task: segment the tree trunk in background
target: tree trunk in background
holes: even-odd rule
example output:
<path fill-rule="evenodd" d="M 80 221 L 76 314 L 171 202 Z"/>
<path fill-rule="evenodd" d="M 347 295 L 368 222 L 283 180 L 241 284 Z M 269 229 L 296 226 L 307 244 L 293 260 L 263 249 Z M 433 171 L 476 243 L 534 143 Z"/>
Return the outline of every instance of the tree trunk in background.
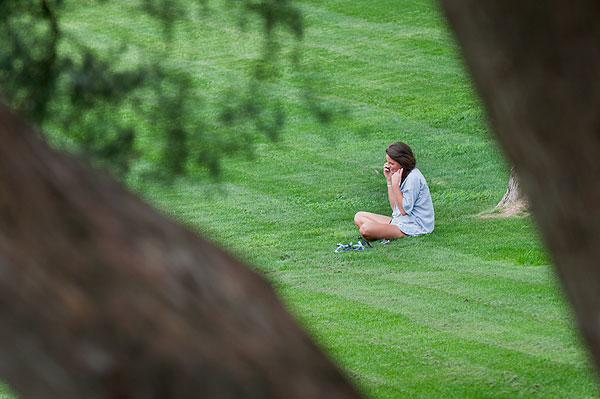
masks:
<path fill-rule="evenodd" d="M 284 309 L 267 283 L 244 265 L 213 245 L 156 212 L 108 178 L 91 171 L 77 162 L 50 150 L 17 118 L 0 105 L 0 380 L 9 383 L 21 399 L 32 398 L 162 398 L 354 398 L 359 396 L 342 375 L 312 342 Z"/>
<path fill-rule="evenodd" d="M 556 0 L 540 2 L 516 0 L 441 0 L 461 46 L 475 82 L 483 98 L 499 141 L 518 171 L 538 224 L 554 260 L 558 274 L 574 307 L 580 327 L 596 362 L 600 366 L 600 25 L 600 3 L 596 0 L 578 0 L 567 2 Z"/>
<path fill-rule="evenodd" d="M 496 209 L 502 209 L 507 214 L 513 214 L 519 211 L 526 209 L 528 206 L 527 198 L 520 185 L 519 179 L 514 166 L 512 166 L 510 171 L 509 180 L 506 191 L 500 202 L 496 205 Z"/>

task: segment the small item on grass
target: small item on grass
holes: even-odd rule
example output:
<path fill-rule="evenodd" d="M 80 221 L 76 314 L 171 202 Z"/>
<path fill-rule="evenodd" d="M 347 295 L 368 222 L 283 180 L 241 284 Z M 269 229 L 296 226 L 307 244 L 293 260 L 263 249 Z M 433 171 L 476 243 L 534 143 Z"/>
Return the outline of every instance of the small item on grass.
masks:
<path fill-rule="evenodd" d="M 368 240 L 367 240 L 363 237 L 359 235 L 358 239 L 358 243 L 366 248 L 372 248 L 372 246 Z"/>
<path fill-rule="evenodd" d="M 364 250 L 370 248 L 372 248 L 372 245 L 365 239 L 361 236 L 359 236 L 357 241 L 355 245 L 351 242 L 347 244 L 337 243 L 337 247 L 334 252 L 339 253 L 339 252 L 353 250 L 353 251 L 360 250 Z"/>
<path fill-rule="evenodd" d="M 384 244 L 389 244 L 391 241 L 388 239 L 384 239 L 380 241 L 379 244 L 386 245 Z"/>

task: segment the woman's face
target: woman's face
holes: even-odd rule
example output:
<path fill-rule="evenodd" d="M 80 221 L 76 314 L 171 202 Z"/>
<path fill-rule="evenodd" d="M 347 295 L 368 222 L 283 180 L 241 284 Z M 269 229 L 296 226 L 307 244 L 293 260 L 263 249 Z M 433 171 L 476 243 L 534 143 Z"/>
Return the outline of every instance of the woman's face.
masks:
<path fill-rule="evenodd" d="M 386 154 L 387 165 L 390 167 L 390 172 L 393 173 L 394 173 L 400 169 L 402 169 L 402 167 L 397 161 L 393 160 L 390 156 Z"/>

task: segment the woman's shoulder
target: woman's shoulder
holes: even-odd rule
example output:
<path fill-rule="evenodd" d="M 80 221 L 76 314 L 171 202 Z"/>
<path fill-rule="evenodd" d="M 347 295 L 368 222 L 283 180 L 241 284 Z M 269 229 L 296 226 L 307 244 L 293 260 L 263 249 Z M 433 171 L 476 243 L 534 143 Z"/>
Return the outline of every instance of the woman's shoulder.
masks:
<path fill-rule="evenodd" d="M 415 168 L 411 170 L 412 171 L 408 174 L 407 178 L 411 178 L 415 180 L 425 180 L 424 176 L 418 168 Z"/>
<path fill-rule="evenodd" d="M 414 168 L 409 174 L 406 179 L 411 186 L 416 186 L 420 187 L 424 186 L 428 186 L 428 184 L 424 176 L 418 168 Z"/>

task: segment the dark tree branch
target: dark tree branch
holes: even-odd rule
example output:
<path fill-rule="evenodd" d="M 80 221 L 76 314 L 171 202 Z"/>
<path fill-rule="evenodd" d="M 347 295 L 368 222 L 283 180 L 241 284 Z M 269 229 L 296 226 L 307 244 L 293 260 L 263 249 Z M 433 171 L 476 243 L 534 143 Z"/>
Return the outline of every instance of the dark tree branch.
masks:
<path fill-rule="evenodd" d="M 575 310 L 581 329 L 593 355 L 596 365 L 600 365 L 600 183 L 600 73 L 600 2 L 593 0 L 580 0 L 569 2 L 550 0 L 543 3 L 515 0 L 442 0 L 443 4 L 477 86 L 484 100 L 500 143 L 516 167 L 540 228 L 555 262 L 557 271 Z"/>
<path fill-rule="evenodd" d="M 312 342 L 285 310 L 267 283 L 244 265 L 197 235 L 162 216 L 108 178 L 91 171 L 76 161 L 55 153 L 37 138 L 21 121 L 0 104 L 0 287 L 0 379 L 8 383 L 23 398 L 183 398 L 355 398 L 359 396 L 342 375 Z"/>

